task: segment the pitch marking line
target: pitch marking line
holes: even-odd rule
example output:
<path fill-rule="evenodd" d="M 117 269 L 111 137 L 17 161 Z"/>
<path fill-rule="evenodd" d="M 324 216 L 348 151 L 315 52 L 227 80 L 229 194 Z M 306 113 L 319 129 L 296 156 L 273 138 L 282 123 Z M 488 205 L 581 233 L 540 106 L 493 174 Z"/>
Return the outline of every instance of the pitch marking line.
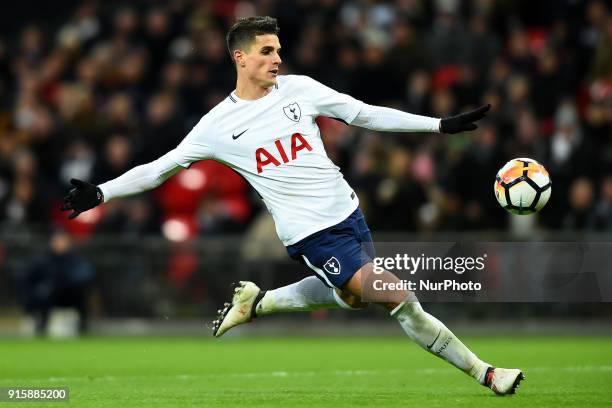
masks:
<path fill-rule="evenodd" d="M 108 381 L 108 382 L 140 379 L 163 378 L 172 378 L 180 380 L 195 380 L 205 378 L 279 378 L 325 376 L 337 376 L 341 377 L 356 376 L 372 376 L 406 374 L 415 373 L 431 375 L 454 372 L 458 370 L 450 368 L 406 369 L 378 370 L 346 370 L 324 371 L 299 371 L 293 372 L 283 371 L 236 373 L 181 374 L 170 376 L 166 376 L 162 375 L 158 376 L 107 376 L 93 377 L 89 376 L 77 377 L 66 377 L 30 378 L 15 379 L 7 378 L 0 379 L 0 384 L 13 383 L 36 382 L 55 382 L 88 381 Z M 612 365 L 605 365 L 601 366 L 593 365 L 585 366 L 545 367 L 526 367 L 523 371 L 530 372 L 543 372 L 563 370 L 569 372 L 612 372 Z"/>

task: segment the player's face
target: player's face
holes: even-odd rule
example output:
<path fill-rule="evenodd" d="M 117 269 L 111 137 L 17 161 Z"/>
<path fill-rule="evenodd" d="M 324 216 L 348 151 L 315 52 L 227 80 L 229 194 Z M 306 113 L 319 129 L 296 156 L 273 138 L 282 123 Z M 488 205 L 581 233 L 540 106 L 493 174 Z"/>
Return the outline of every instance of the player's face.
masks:
<path fill-rule="evenodd" d="M 281 48 L 278 36 L 270 34 L 256 36 L 247 53 L 243 54 L 244 71 L 250 80 L 256 83 L 260 86 L 267 88 L 276 84 L 279 67 L 282 62 L 279 53 Z"/>

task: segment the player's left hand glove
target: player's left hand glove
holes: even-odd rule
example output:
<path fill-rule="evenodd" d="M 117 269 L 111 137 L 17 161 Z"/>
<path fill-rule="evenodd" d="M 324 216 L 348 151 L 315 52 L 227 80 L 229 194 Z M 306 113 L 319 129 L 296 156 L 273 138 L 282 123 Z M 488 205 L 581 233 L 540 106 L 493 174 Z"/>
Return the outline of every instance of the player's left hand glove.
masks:
<path fill-rule="evenodd" d="M 96 185 L 77 179 L 71 179 L 70 181 L 74 188 L 64 197 L 62 206 L 60 208 L 61 211 L 73 211 L 68 218 L 72 219 L 76 218 L 79 214 L 97 206 L 104 201 L 103 193 Z"/>
<path fill-rule="evenodd" d="M 463 113 L 450 117 L 441 119 L 440 124 L 440 132 L 442 133 L 453 134 L 462 132 L 475 130 L 478 126 L 474 122 L 475 122 L 485 117 L 487 111 L 491 108 L 491 104 L 487 104 L 469 112 Z"/>

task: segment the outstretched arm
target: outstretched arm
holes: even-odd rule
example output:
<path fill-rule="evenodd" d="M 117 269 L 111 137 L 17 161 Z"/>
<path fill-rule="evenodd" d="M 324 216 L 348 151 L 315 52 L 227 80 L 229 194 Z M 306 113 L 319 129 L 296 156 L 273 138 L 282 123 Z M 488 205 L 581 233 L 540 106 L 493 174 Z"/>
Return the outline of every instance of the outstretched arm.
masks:
<path fill-rule="evenodd" d="M 478 127 L 474 122 L 482 119 L 490 108 L 489 104 L 469 112 L 446 118 L 440 119 L 424 116 L 411 114 L 390 108 L 364 104 L 351 124 L 373 130 L 381 131 L 402 132 L 433 132 L 448 133 L 450 134 L 474 130 Z"/>
<path fill-rule="evenodd" d="M 76 218 L 79 214 L 97 206 L 114 198 L 128 196 L 149 190 L 157 187 L 173 175 L 177 173 L 182 167 L 172 159 L 172 152 L 170 152 L 155 161 L 135 167 L 122 175 L 112 180 L 97 186 L 87 182 L 75 179 L 70 180 L 74 187 L 64 198 L 63 203 L 60 209 L 63 211 L 73 211 L 69 216 L 70 219 Z"/>

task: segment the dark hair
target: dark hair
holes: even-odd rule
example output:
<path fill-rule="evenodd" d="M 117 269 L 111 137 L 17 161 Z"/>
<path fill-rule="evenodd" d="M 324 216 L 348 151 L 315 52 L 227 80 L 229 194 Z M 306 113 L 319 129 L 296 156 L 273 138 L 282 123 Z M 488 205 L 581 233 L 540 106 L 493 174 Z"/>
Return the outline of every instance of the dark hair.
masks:
<path fill-rule="evenodd" d="M 253 16 L 255 17 L 241 18 L 229 29 L 226 38 L 227 45 L 232 61 L 234 57 L 233 54 L 236 49 L 248 47 L 249 44 L 255 40 L 255 37 L 259 35 L 270 34 L 278 35 L 279 29 L 275 18 L 267 16 Z"/>

